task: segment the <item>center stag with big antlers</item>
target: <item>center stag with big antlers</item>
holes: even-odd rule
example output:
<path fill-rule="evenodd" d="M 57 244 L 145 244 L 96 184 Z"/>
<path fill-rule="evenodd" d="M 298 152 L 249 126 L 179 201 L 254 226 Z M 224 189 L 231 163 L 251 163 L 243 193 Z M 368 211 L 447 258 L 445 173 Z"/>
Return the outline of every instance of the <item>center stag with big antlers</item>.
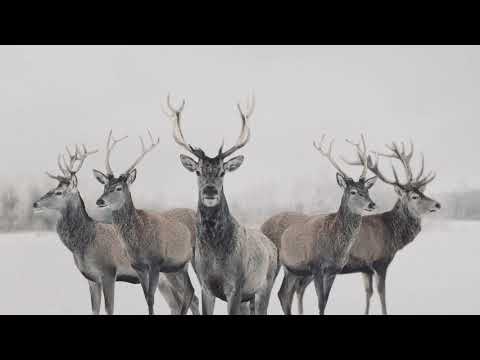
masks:
<path fill-rule="evenodd" d="M 168 96 L 167 101 L 171 112 L 170 115 L 174 122 L 174 141 L 198 159 L 197 161 L 185 155 L 180 155 L 181 162 L 187 170 L 196 174 L 199 188 L 196 234 L 196 243 L 194 251 L 194 266 L 202 288 L 202 314 L 213 314 L 215 299 L 220 298 L 228 303 L 228 314 L 241 314 L 249 301 L 251 313 L 266 314 L 274 281 L 278 272 L 278 251 L 274 244 L 258 230 L 248 229 L 242 225 L 231 215 L 224 193 L 223 180 L 226 173 L 239 169 L 245 157 L 239 156 L 227 160 L 225 159 L 247 144 L 250 138 L 250 130 L 247 123 L 254 110 L 254 98 L 245 113 L 238 103 L 242 124 L 240 135 L 235 145 L 223 152 L 223 143 L 215 157 L 208 157 L 204 151 L 188 144 L 181 129 L 181 115 L 185 102 L 177 109 L 172 106 Z"/>
<path fill-rule="evenodd" d="M 142 286 L 148 306 L 149 314 L 154 314 L 154 295 L 159 282 L 160 273 L 178 290 L 184 295 L 181 301 L 180 314 L 185 314 L 191 303 L 194 296 L 194 290 L 188 274 L 188 264 L 192 256 L 192 232 L 186 224 L 171 214 L 149 212 L 135 208 L 130 191 L 130 185 L 135 181 L 137 172 L 136 167 L 144 157 L 158 145 L 159 140 L 154 140 L 150 133 L 152 144 L 147 149 L 141 137 L 142 150 L 141 154 L 129 168 L 119 176 L 115 177 L 110 164 L 110 155 L 116 144 L 125 138 L 114 140 L 110 131 L 107 143 L 106 166 L 106 175 L 95 169 L 93 174 L 99 182 L 104 185 L 104 193 L 97 201 L 97 206 L 104 208 L 109 207 L 112 211 L 113 224 L 120 234 Z"/>
<path fill-rule="evenodd" d="M 355 181 L 343 171 L 332 156 L 333 139 L 331 142 L 328 151 L 323 148 L 324 135 L 319 144 L 314 144 L 317 150 L 330 161 L 337 171 L 337 182 L 344 192 L 339 209 L 336 213 L 306 217 L 287 228 L 280 239 L 280 259 L 284 269 L 284 278 L 278 294 L 284 313 L 291 314 L 291 305 L 294 292 L 298 283 L 304 278 L 313 277 L 318 298 L 318 305 L 320 314 L 324 314 L 326 303 L 335 274 L 341 271 L 343 267 L 347 262 L 349 253 L 358 236 L 364 211 L 372 211 L 376 207 L 369 195 L 369 190 L 377 180 L 376 176 L 366 180 L 367 169 L 366 164 L 363 168 L 359 180 Z M 363 136 L 362 135 L 363 152 L 366 156 L 367 150 Z M 262 230 L 266 232 L 265 225 Z"/>

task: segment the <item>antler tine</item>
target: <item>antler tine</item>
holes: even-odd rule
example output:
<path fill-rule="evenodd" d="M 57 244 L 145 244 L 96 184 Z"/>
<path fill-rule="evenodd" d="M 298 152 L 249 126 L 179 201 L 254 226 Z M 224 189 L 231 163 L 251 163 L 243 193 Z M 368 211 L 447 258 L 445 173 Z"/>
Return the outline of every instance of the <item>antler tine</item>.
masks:
<path fill-rule="evenodd" d="M 379 160 L 379 156 L 381 156 L 377 153 L 373 153 L 377 156 L 376 157 L 375 161 L 373 161 L 372 156 L 368 154 L 367 161 L 367 166 L 369 170 L 373 173 L 382 181 L 388 184 L 402 186 L 399 182 L 397 174 L 395 170 L 394 169 L 394 174 L 395 180 L 391 180 L 386 177 L 380 170 L 378 166 Z M 392 168 L 395 169 L 393 168 L 393 164 L 392 163 Z"/>
<path fill-rule="evenodd" d="M 63 166 L 61 162 L 62 158 L 62 155 L 60 154 L 58 154 L 57 159 L 57 164 L 60 170 L 63 174 L 64 176 L 68 176 L 69 175 L 67 171 L 64 166 Z"/>
<path fill-rule="evenodd" d="M 76 174 L 82 167 L 84 162 L 87 157 L 98 152 L 98 150 L 88 151 L 85 145 L 83 144 L 82 143 L 83 153 L 82 152 L 82 151 L 78 145 L 76 145 L 76 150 L 75 157 L 74 161 L 78 161 L 78 164 L 76 168 L 73 167 L 74 163 L 73 161 L 72 165 L 72 171 L 71 169 L 72 174 Z"/>
<path fill-rule="evenodd" d="M 358 159 L 357 161 L 349 161 L 342 157 L 341 158 L 344 162 L 350 165 L 359 165 L 363 166 L 361 176 L 360 174 L 360 179 L 365 179 L 368 170 L 367 163 L 367 148 L 365 138 L 363 134 L 361 134 L 361 140 L 358 144 L 348 139 L 346 139 L 346 141 L 355 147 L 357 151 L 357 155 Z"/>
<path fill-rule="evenodd" d="M 51 174 L 52 173 L 46 172 L 45 173 L 46 175 L 51 178 L 60 182 L 61 181 L 64 179 L 60 176 L 56 176 Z"/>
<path fill-rule="evenodd" d="M 141 154 L 134 162 L 125 172 L 125 174 L 127 174 L 137 167 L 136 166 L 141 162 L 141 161 L 144 157 L 144 156 L 150 152 L 158 145 L 160 141 L 159 137 L 155 140 L 149 130 L 148 131 L 152 144 L 147 148 L 145 145 L 143 138 L 140 135 L 140 140 L 142 148 Z"/>
<path fill-rule="evenodd" d="M 421 178 L 423 174 L 424 170 L 424 156 L 422 152 L 421 155 L 421 167 L 419 172 L 415 179 L 415 181 L 419 181 Z"/>
<path fill-rule="evenodd" d="M 181 146 L 190 153 L 194 154 L 196 156 L 200 156 L 194 150 L 192 146 L 188 144 L 184 137 L 183 132 L 181 128 L 181 115 L 183 110 L 185 106 L 185 99 L 183 99 L 180 106 L 176 108 L 172 105 L 171 101 L 170 92 L 167 96 L 167 105 L 171 113 L 164 111 L 162 106 L 162 110 L 166 116 L 171 118 L 174 123 L 173 132 L 173 136 L 174 140 L 177 144 Z"/>
<path fill-rule="evenodd" d="M 252 94 L 251 102 L 247 101 L 247 110 L 243 111 L 240 103 L 237 103 L 237 108 L 240 114 L 242 125 L 241 129 L 240 134 L 235 144 L 231 148 L 224 152 L 219 153 L 220 158 L 225 158 L 231 155 L 238 150 L 243 147 L 249 142 L 251 135 L 250 129 L 247 122 L 252 115 L 255 107 L 255 98 Z"/>
<path fill-rule="evenodd" d="M 337 170 L 340 173 L 345 177 L 349 178 L 349 176 L 345 173 L 334 159 L 333 160 L 332 153 L 334 139 L 331 140 L 330 143 L 328 151 L 323 150 L 323 143 L 325 138 L 325 134 L 323 134 L 318 145 L 314 140 L 313 143 L 314 146 L 324 157 L 328 157 L 327 158 L 330 162 Z"/>
<path fill-rule="evenodd" d="M 106 153 L 106 157 L 105 164 L 107 175 L 113 175 L 113 171 L 110 164 L 110 159 L 111 153 L 115 146 L 120 142 L 126 139 L 129 136 L 125 136 L 117 140 L 117 139 L 113 138 L 113 134 L 112 136 L 113 131 L 111 130 L 110 130 L 107 141 Z"/>

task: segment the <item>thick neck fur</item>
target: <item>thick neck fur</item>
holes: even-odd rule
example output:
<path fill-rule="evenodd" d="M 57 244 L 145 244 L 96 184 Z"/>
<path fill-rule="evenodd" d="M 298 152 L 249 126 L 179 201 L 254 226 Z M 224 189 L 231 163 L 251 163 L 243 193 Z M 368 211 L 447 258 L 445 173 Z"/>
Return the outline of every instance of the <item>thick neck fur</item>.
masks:
<path fill-rule="evenodd" d="M 239 225 L 230 213 L 228 206 L 223 190 L 222 190 L 220 203 L 214 207 L 204 206 L 199 197 L 198 205 L 197 220 L 197 240 L 200 246 L 206 246 L 213 249 L 217 253 L 228 254 L 234 247 L 236 239 L 234 237 L 235 228 Z"/>
<path fill-rule="evenodd" d="M 127 241 L 134 238 L 134 225 L 137 218 L 136 214 L 136 210 L 131 197 L 131 193 L 127 192 L 125 202 L 121 208 L 112 212 L 112 217 L 114 225 L 118 227 L 124 239 Z"/>
<path fill-rule="evenodd" d="M 393 209 L 383 214 L 386 222 L 391 229 L 392 237 L 392 245 L 394 251 L 398 251 L 408 244 L 413 241 L 416 236 L 421 230 L 421 219 L 417 216 L 414 215 L 409 211 L 407 206 L 400 200 L 398 200 Z"/>
<path fill-rule="evenodd" d="M 72 195 L 72 197 L 68 202 L 66 207 L 61 212 L 61 217 L 57 224 L 57 232 L 61 240 L 70 251 L 75 252 L 82 252 L 88 244 L 94 240 L 95 236 L 95 224 L 94 220 L 90 218 L 86 211 L 83 200 L 78 192 Z"/>
<path fill-rule="evenodd" d="M 350 250 L 357 238 L 359 231 L 362 219 L 361 215 L 353 213 L 349 208 L 347 204 L 347 194 L 345 193 L 342 199 L 339 209 L 336 214 L 332 214 L 331 219 L 330 226 L 333 236 L 329 236 L 325 241 L 329 242 L 328 247 L 333 251 L 333 255 L 340 264 L 343 264 L 347 261 Z"/>

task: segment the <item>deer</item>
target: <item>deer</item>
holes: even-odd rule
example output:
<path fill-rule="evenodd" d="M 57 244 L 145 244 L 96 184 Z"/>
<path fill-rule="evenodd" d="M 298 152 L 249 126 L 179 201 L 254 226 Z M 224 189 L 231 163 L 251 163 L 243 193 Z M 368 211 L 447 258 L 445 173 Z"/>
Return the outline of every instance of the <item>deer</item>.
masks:
<path fill-rule="evenodd" d="M 250 129 L 247 123 L 253 113 L 255 102 L 254 96 L 247 106 L 246 112 L 238 102 L 237 107 L 240 114 L 242 125 L 239 137 L 235 144 L 227 150 L 223 152 L 223 142 L 215 157 L 209 157 L 201 148 L 192 146 L 185 140 L 181 126 L 181 114 L 185 105 L 185 99 L 178 108 L 172 105 L 169 94 L 167 98 L 169 114 L 173 121 L 173 137 L 175 142 L 198 160 L 181 153 L 180 160 L 185 169 L 197 175 L 198 190 L 198 199 L 196 229 L 196 240 L 194 250 L 194 268 L 202 288 L 202 315 L 213 315 L 216 298 L 226 301 L 229 315 L 251 314 L 266 315 L 272 288 L 279 268 L 278 251 L 274 244 L 258 230 L 247 228 L 239 223 L 230 212 L 224 190 L 223 182 L 225 174 L 237 170 L 245 160 L 243 155 L 227 159 L 250 141 Z"/>
<path fill-rule="evenodd" d="M 178 291 L 172 293 L 168 300 L 172 301 L 171 307 L 181 302 L 179 314 L 184 315 L 190 306 L 194 297 L 194 290 L 188 272 L 188 265 L 192 256 L 192 239 L 193 235 L 184 221 L 179 220 L 178 210 L 173 212 L 160 213 L 138 209 L 134 205 L 130 189 L 136 178 L 137 172 L 136 168 L 146 155 L 152 151 L 159 143 L 159 138 L 155 140 L 149 131 L 151 145 L 147 147 L 140 136 L 141 148 L 141 153 L 129 168 L 119 175 L 115 176 L 110 163 L 110 159 L 112 151 L 118 143 L 126 138 L 115 139 L 110 130 L 107 141 L 105 166 L 106 174 L 98 170 L 93 170 L 94 177 L 104 186 L 104 191 L 95 204 L 100 208 L 109 208 L 112 212 L 113 226 L 120 235 L 131 260 L 131 266 L 135 271 L 143 290 L 148 307 L 148 315 L 154 315 L 154 298 L 155 290 L 159 285 L 161 272 L 171 287 L 161 288 L 164 290 L 181 289 L 181 295 Z M 189 217 L 184 211 L 183 217 Z"/>
<path fill-rule="evenodd" d="M 324 147 L 324 134 L 319 143 L 313 142 L 314 146 L 322 156 L 327 158 L 333 167 L 337 170 L 336 179 L 338 184 L 343 191 L 341 202 L 337 212 L 324 215 L 318 215 L 301 218 L 297 217 L 293 224 L 287 227 L 280 239 L 280 261 L 284 269 L 284 277 L 278 295 L 283 310 L 286 315 L 291 315 L 291 304 L 297 284 L 307 278 L 313 278 L 318 299 L 318 309 L 320 315 L 324 315 L 327 299 L 336 273 L 340 272 L 347 262 L 350 251 L 357 240 L 362 221 L 362 214 L 375 210 L 376 206 L 370 197 L 369 191 L 377 180 L 376 176 L 367 179 L 367 165 L 364 166 L 358 181 L 350 177 L 339 165 L 332 155 L 334 139 L 331 140 L 328 150 Z M 362 134 L 362 152 L 366 157 L 367 151 L 364 136 Z"/>
<path fill-rule="evenodd" d="M 57 211 L 60 215 L 56 228 L 61 241 L 73 255 L 75 265 L 88 282 L 91 300 L 92 315 L 100 315 L 102 289 L 105 303 L 105 310 L 108 315 L 114 314 L 114 293 L 116 280 L 135 284 L 139 282 L 135 272 L 130 265 L 130 259 L 123 246 L 113 225 L 96 222 L 88 214 L 78 188 L 78 181 L 76 175 L 81 168 L 86 158 L 98 151 L 90 151 L 83 145 L 81 150 L 77 145 L 74 155 L 67 149 L 69 161 L 65 161 L 65 156 L 58 155 L 57 162 L 61 175 L 56 175 L 46 172 L 47 176 L 59 182 L 54 189 L 49 191 L 33 204 L 33 208 L 37 213 L 47 209 Z"/>
<path fill-rule="evenodd" d="M 424 175 L 424 156 L 421 154 L 421 166 L 418 174 L 414 177 L 411 165 L 411 161 L 414 154 L 414 145 L 410 141 L 410 150 L 406 150 L 406 145 L 402 142 L 401 146 L 393 141 L 391 145 L 386 145 L 388 153 L 377 153 L 374 161 L 370 155 L 367 159 L 358 151 L 357 161 L 345 161 L 351 165 L 367 166 L 382 182 L 392 186 L 398 198 L 392 209 L 383 213 L 366 216 L 363 219 L 358 241 L 353 246 L 348 263 L 339 274 L 361 273 L 363 278 L 366 296 L 365 315 L 369 315 L 370 303 L 373 293 L 373 277 L 375 277 L 377 290 L 380 299 L 382 314 L 387 316 L 386 293 L 386 279 L 387 271 L 397 252 L 413 241 L 421 231 L 421 220 L 424 215 L 441 210 L 441 203 L 425 195 L 426 186 L 434 180 L 436 176 L 434 172 Z M 400 162 L 405 172 L 406 181 L 401 182 L 394 166 L 392 164 L 393 180 L 385 176 L 379 169 L 379 157 L 392 158 Z M 299 313 L 303 314 L 303 296 L 305 289 L 313 279 L 309 278 L 300 283 L 296 289 Z"/>

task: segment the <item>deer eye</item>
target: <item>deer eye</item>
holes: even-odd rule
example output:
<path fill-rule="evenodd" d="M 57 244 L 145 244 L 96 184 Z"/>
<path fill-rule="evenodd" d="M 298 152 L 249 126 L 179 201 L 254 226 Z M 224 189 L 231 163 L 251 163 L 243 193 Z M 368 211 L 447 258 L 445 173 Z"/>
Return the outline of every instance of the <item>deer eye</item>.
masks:
<path fill-rule="evenodd" d="M 62 192 L 60 191 L 56 191 L 55 194 L 56 195 L 58 196 L 62 195 Z"/>
<path fill-rule="evenodd" d="M 413 194 L 412 199 L 415 200 L 419 199 L 419 196 L 418 195 L 414 195 Z"/>
<path fill-rule="evenodd" d="M 357 194 L 357 191 L 356 190 L 352 190 L 351 189 L 350 194 L 353 195 Z"/>
<path fill-rule="evenodd" d="M 122 191 L 122 187 L 121 186 L 117 186 L 115 190 L 118 191 Z"/>

